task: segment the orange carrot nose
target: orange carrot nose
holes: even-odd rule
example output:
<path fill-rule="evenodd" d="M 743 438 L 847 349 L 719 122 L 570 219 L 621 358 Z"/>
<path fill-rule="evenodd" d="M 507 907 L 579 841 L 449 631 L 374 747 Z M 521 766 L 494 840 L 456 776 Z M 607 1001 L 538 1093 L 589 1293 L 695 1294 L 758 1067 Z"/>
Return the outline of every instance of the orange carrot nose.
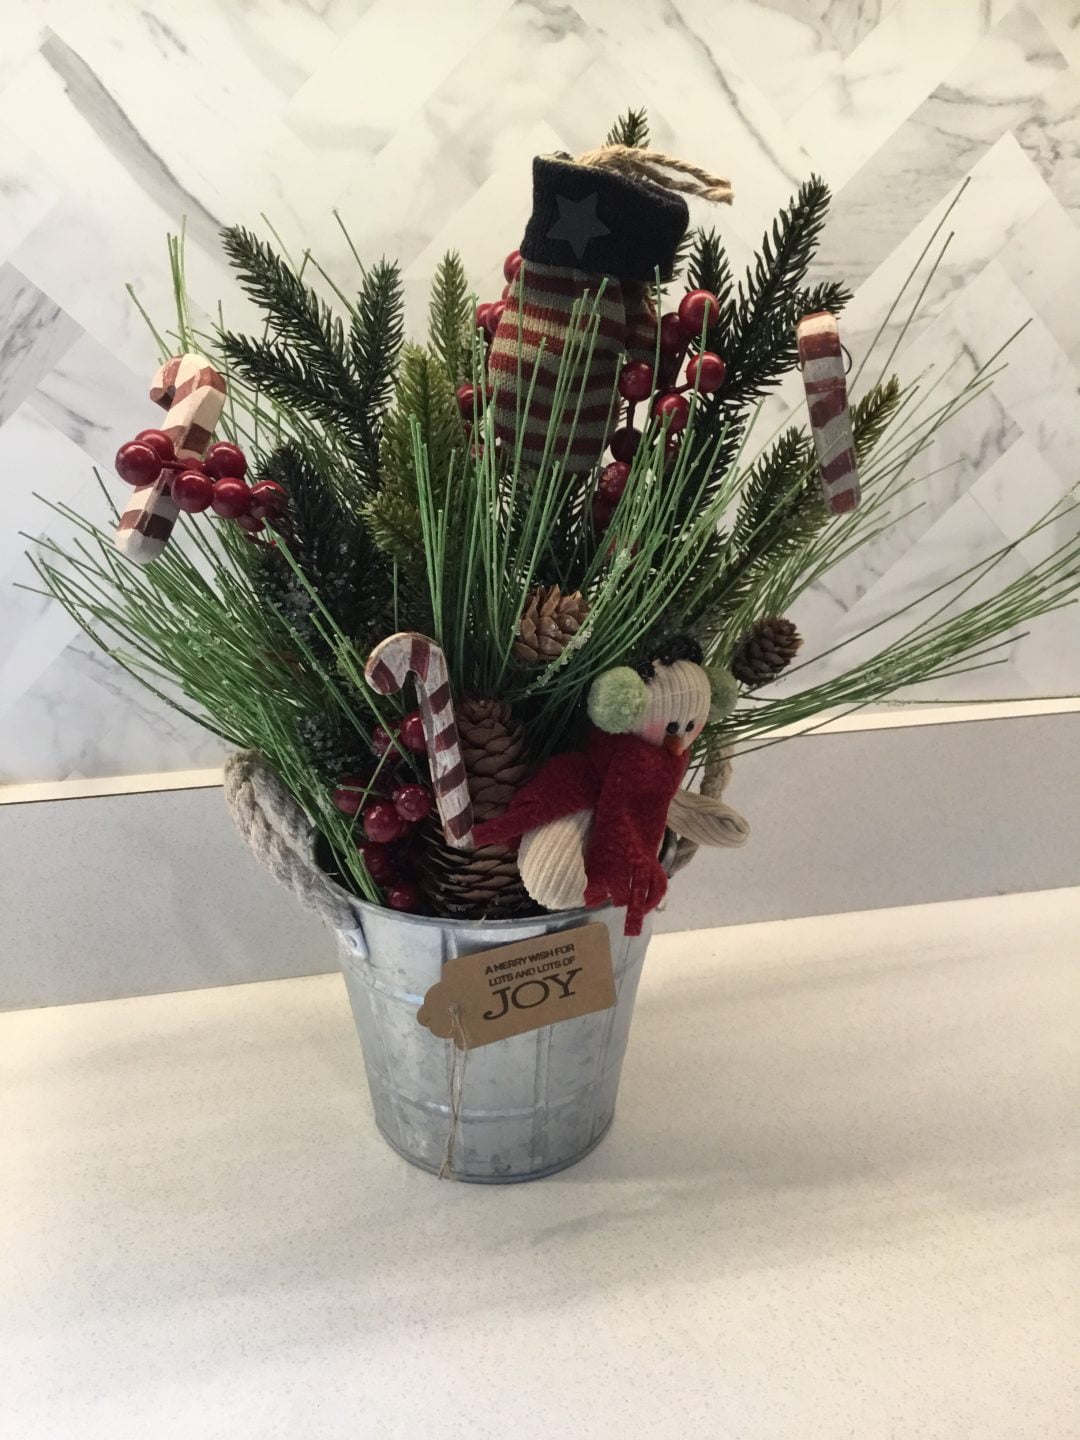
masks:
<path fill-rule="evenodd" d="M 686 745 L 684 738 L 681 734 L 669 734 L 664 737 L 663 746 L 666 750 L 676 755 L 680 755 L 684 752 Z"/>

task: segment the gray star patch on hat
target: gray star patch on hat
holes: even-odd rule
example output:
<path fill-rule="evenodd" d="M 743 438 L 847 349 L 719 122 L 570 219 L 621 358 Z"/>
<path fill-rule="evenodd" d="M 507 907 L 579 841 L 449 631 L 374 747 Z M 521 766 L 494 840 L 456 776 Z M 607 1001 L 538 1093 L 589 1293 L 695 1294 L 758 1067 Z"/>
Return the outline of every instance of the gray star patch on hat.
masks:
<path fill-rule="evenodd" d="M 575 259 L 581 260 L 591 240 L 610 234 L 610 229 L 600 221 L 597 212 L 598 193 L 594 192 L 576 202 L 562 195 L 556 196 L 559 212 L 559 218 L 547 233 L 546 238 L 566 241 L 572 249 Z"/>

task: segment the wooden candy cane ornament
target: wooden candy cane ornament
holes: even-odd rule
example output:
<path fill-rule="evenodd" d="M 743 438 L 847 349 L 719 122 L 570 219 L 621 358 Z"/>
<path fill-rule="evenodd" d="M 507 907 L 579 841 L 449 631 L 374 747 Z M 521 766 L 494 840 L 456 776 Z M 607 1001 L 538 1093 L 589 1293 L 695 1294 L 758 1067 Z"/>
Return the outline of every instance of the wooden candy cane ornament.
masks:
<path fill-rule="evenodd" d="M 834 515 L 850 512 L 860 504 L 860 490 L 854 441 L 848 402 L 844 362 L 836 318 L 830 312 L 818 312 L 801 318 L 796 327 L 798 349 L 815 447 L 819 463 L 823 496 L 827 507 Z"/>
<path fill-rule="evenodd" d="M 205 453 L 221 415 L 225 398 L 225 380 L 203 356 L 190 353 L 167 360 L 154 377 L 149 393 L 152 400 L 168 412 L 161 428 L 173 442 L 177 460 L 198 460 Z M 164 467 L 155 483 L 137 488 L 120 519 L 116 536 L 117 547 L 133 562 L 144 566 L 160 556 L 168 542 L 179 514 L 170 492 L 174 471 Z"/>
<path fill-rule="evenodd" d="M 445 837 L 450 846 L 461 849 L 472 849 L 473 811 L 455 718 L 444 652 L 434 641 L 416 632 L 402 632 L 386 638 L 373 649 L 365 667 L 365 677 L 374 690 L 382 694 L 400 692 L 410 672 L 415 678 L 434 794 Z"/>

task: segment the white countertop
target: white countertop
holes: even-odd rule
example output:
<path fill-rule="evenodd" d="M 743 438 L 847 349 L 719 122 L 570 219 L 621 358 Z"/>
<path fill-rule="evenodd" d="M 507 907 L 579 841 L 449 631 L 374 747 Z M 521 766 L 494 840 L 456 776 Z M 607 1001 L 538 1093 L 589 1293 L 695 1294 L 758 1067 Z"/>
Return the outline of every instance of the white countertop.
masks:
<path fill-rule="evenodd" d="M 1075 1359 L 1080 1352 L 1077 1099 L 1080 1091 L 1080 889 L 663 936 L 654 942 L 643 981 L 614 1131 L 592 1157 L 551 1180 L 504 1188 L 442 1183 L 400 1161 L 375 1134 L 343 983 L 338 975 L 0 1015 L 0 1433 L 8 1440 L 496 1440 L 924 1440 L 1063 1440 L 1080 1435 Z"/>

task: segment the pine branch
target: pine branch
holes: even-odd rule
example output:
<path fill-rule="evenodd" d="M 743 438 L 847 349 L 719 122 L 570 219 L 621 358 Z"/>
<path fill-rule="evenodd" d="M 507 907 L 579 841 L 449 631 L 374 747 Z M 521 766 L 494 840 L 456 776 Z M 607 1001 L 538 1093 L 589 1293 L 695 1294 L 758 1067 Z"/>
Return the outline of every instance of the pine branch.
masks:
<path fill-rule="evenodd" d="M 798 554 L 828 522 L 829 516 L 821 496 L 818 465 L 811 438 L 798 427 L 791 427 L 758 459 L 745 479 L 727 553 L 703 607 L 711 615 L 710 630 L 729 629 L 731 619 L 761 581 L 776 572 L 785 560 Z M 851 411 L 856 454 L 861 461 L 871 454 L 897 410 L 902 396 L 898 379 L 892 377 L 863 396 Z"/>
<path fill-rule="evenodd" d="M 721 238 L 715 229 L 706 230 L 699 228 L 689 233 L 692 241 L 692 250 L 687 266 L 686 277 L 688 288 L 709 290 L 718 297 L 722 315 L 730 301 L 732 280 L 729 262 Z"/>
<path fill-rule="evenodd" d="M 370 414 L 373 429 L 378 414 L 388 402 L 402 346 L 404 331 L 403 295 L 398 265 L 383 259 L 365 272 L 349 333 L 349 355 L 361 399 L 361 408 Z"/>
<path fill-rule="evenodd" d="M 876 386 L 859 399 L 852 409 L 852 423 L 857 457 L 861 461 L 874 450 L 895 414 L 902 398 L 900 382 L 897 376 L 893 375 L 886 381 Z"/>
<path fill-rule="evenodd" d="M 222 354 L 229 365 L 244 381 L 288 412 L 295 412 L 322 425 L 331 442 L 339 446 L 361 470 L 364 479 L 370 483 L 378 473 L 370 465 L 371 434 L 360 410 L 358 394 L 345 395 L 330 373 L 308 355 L 302 356 L 285 341 L 265 341 L 229 332 L 222 332 L 219 341 Z"/>
<path fill-rule="evenodd" d="M 827 185 L 817 176 L 804 183 L 790 205 L 776 218 L 745 278 L 722 306 L 720 320 L 708 339 L 724 358 L 729 372 L 722 398 L 725 407 L 741 404 L 766 392 L 796 361 L 794 327 L 800 317 L 817 309 L 841 310 L 851 297 L 843 285 L 826 284 L 805 288 L 801 285 L 827 217 L 831 196 Z"/>
<path fill-rule="evenodd" d="M 609 131 L 605 139 L 606 145 L 622 145 L 634 148 L 646 148 L 650 142 L 647 110 L 643 107 L 639 109 L 630 108 L 626 113 L 621 115 Z"/>
<path fill-rule="evenodd" d="M 261 472 L 283 486 L 289 497 L 287 529 L 283 532 L 292 557 L 314 587 L 339 627 L 362 647 L 383 637 L 390 622 L 391 588 L 389 565 L 337 494 L 336 477 L 328 476 L 314 453 L 291 443 L 279 447 L 264 461 Z M 251 565 L 252 579 L 264 599 L 324 662 L 331 658 L 314 622 L 314 601 L 298 582 L 294 571 L 278 548 L 256 548 Z"/>
<path fill-rule="evenodd" d="M 679 283 L 680 277 L 690 261 L 693 251 L 695 232 L 688 229 L 677 244 L 671 270 L 671 275 L 669 279 L 661 282 L 661 290 L 665 295 L 670 285 Z"/>
<path fill-rule="evenodd" d="M 266 314 L 272 336 L 290 344 L 300 353 L 308 353 L 329 367 L 337 384 L 346 391 L 352 383 L 346 360 L 343 326 L 327 305 L 269 245 L 241 226 L 232 226 L 221 231 L 223 247 L 239 277 L 242 288 Z"/>
<path fill-rule="evenodd" d="M 219 340 L 224 357 L 242 378 L 281 407 L 317 421 L 368 489 L 378 485 L 379 413 L 388 397 L 403 330 L 400 282 L 396 267 L 382 262 L 366 273 L 348 333 L 328 304 L 269 245 L 238 225 L 222 232 L 223 245 L 240 278 L 241 285 L 267 316 L 267 334 L 263 339 L 223 332 Z"/>
<path fill-rule="evenodd" d="M 748 406 L 775 386 L 797 361 L 796 324 L 803 315 L 824 309 L 837 313 L 849 302 L 850 294 L 842 284 L 828 282 L 804 288 L 802 283 L 826 218 L 830 196 L 827 185 L 813 176 L 780 214 L 763 240 L 762 250 L 738 287 L 734 289 L 723 245 L 715 231 L 698 231 L 688 277 L 693 284 L 715 291 L 720 301 L 720 318 L 705 337 L 709 348 L 724 357 L 728 378 L 719 394 L 701 403 L 693 440 L 695 458 L 686 472 L 688 494 L 697 494 L 705 456 L 710 456 L 711 477 L 704 498 L 712 496 L 737 455 L 745 427 Z M 714 443 L 726 427 L 726 442 L 717 450 Z"/>
<path fill-rule="evenodd" d="M 440 504 L 454 451 L 464 448 L 464 435 L 453 388 L 441 364 L 426 349 L 410 344 L 404 347 L 399 373 L 395 407 L 385 419 L 380 457 L 384 480 L 380 493 L 365 505 L 364 515 L 375 543 L 399 564 L 403 574 L 421 576 L 425 567 L 412 426 L 417 425 L 426 450 L 435 492 Z"/>
<path fill-rule="evenodd" d="M 820 507 L 820 494 L 814 471 L 812 442 L 798 427 L 787 429 L 750 471 L 743 486 L 741 501 L 732 532 L 731 549 L 738 557 L 753 558 L 770 549 L 810 498 Z M 825 521 L 823 509 L 819 520 Z"/>
<path fill-rule="evenodd" d="M 440 363 L 452 385 L 456 387 L 465 380 L 470 371 L 473 324 L 473 305 L 465 269 L 458 251 L 450 250 L 441 260 L 434 275 L 429 306 L 429 345 L 432 353 Z"/>

